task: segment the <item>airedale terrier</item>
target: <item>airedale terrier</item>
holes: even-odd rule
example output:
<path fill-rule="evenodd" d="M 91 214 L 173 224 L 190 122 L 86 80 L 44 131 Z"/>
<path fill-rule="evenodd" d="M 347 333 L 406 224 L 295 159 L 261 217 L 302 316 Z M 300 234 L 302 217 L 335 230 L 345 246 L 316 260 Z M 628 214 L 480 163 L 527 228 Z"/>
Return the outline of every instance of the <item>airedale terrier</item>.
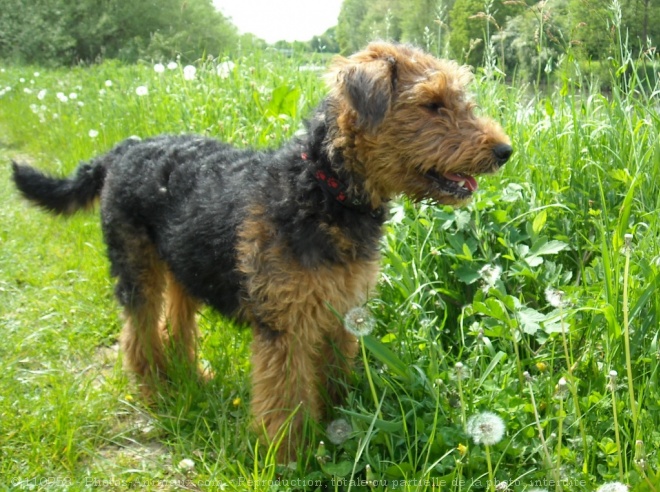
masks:
<path fill-rule="evenodd" d="M 472 77 L 469 69 L 452 61 L 440 60 L 410 46 L 378 42 L 348 58 L 336 57 L 327 76 L 330 91 L 307 123 L 306 132 L 279 149 L 267 151 L 243 150 L 201 136 L 161 136 L 144 140 L 128 139 L 106 154 L 80 166 L 75 174 L 66 179 L 51 178 L 32 168 L 13 163 L 14 181 L 24 196 L 54 213 L 69 214 L 89 205 L 100 195 L 102 224 L 113 276 L 117 277 L 116 294 L 126 318 L 120 342 L 128 365 L 147 385 L 167 374 L 167 349 L 172 343 L 194 364 L 198 334 L 194 315 L 203 302 L 225 315 L 252 325 L 252 410 L 256 425 L 272 438 L 299 406 L 317 419 L 324 414 L 324 393 L 338 395 L 335 378 L 348 371 L 357 348 L 356 338 L 344 329 L 338 316 L 365 302 L 367 294 L 375 290 L 379 268 L 379 244 L 388 201 L 400 194 L 454 206 L 466 202 L 478 187 L 474 175 L 496 172 L 509 158 L 513 149 L 501 126 L 490 119 L 476 116 L 465 89 Z M 291 422 L 290 432 L 296 436 L 301 430 L 300 411 Z"/>

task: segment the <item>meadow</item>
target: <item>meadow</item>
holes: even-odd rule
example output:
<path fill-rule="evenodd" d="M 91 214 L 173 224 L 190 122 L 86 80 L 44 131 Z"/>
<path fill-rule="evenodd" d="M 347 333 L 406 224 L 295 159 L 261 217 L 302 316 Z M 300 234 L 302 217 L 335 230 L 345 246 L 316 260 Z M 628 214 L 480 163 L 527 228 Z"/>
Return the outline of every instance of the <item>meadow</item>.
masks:
<path fill-rule="evenodd" d="M 348 400 L 331 426 L 309 424 L 313 443 L 295 463 L 283 464 L 249 430 L 249 332 L 204 309 L 200 314 L 202 356 L 217 376 L 206 386 L 182 380 L 147 406 L 123 371 L 116 341 L 121 326 L 96 212 L 56 219 L 23 203 L 10 182 L 10 158 L 62 175 L 126 137 L 188 132 L 210 135 L 242 147 L 274 147 L 300 131 L 304 118 L 325 93 L 319 70 L 328 58 L 310 60 L 264 52 L 237 59 L 209 59 L 189 68 L 176 63 L 124 65 L 113 62 L 67 69 L 3 66 L 0 70 L 0 478 L 8 490 L 324 490 L 561 491 L 621 490 L 615 481 L 639 492 L 660 490 L 660 294 L 660 158 L 658 89 L 624 68 L 631 62 L 624 52 L 612 65 L 612 92 L 604 96 L 583 80 L 577 65 L 565 58 L 558 84 L 544 91 L 518 80 L 506 82 L 494 70 L 477 71 L 473 92 L 481 112 L 500 120 L 513 141 L 515 155 L 497 176 L 483 178 L 473 203 L 461 209 L 398 200 L 392 207 L 383 242 L 383 270 L 378 288 L 367 307 L 376 322 L 372 333 L 363 337 Z"/>

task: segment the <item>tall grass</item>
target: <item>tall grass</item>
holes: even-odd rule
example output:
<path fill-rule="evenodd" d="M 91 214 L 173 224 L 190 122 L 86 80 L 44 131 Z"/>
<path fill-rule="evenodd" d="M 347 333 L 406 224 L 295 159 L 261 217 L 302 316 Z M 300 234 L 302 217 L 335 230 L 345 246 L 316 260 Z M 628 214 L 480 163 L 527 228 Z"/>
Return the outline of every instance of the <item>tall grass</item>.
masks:
<path fill-rule="evenodd" d="M 474 202 L 462 209 L 397 201 L 385 230 L 382 280 L 369 306 L 377 321 L 376 331 L 362 340 L 365 358 L 356 362 L 354 384 L 345 406 L 336 412 L 353 428 L 347 440 L 335 444 L 310 422 L 310 433 L 320 437 L 293 465 L 284 465 L 248 431 L 248 334 L 209 311 L 202 311 L 202 354 L 217 374 L 209 388 L 181 380 L 151 407 L 142 403 L 112 354 L 119 326 L 95 213 L 60 221 L 24 206 L 8 184 L 8 165 L 0 170 L 0 319 L 4 329 L 0 349 L 1 475 L 20 487 L 81 490 L 104 480 L 119 489 L 184 485 L 214 490 L 490 490 L 544 488 L 551 490 L 593 490 L 601 483 L 618 480 L 640 490 L 657 490 L 660 414 L 658 410 L 660 225 L 660 153 L 657 90 L 633 78 L 614 77 L 612 95 L 577 89 L 568 81 L 544 95 L 522 85 L 478 78 L 474 88 L 482 112 L 500 119 L 514 142 L 515 155 L 498 176 L 482 179 Z M 182 67 L 158 73 L 149 65 L 123 66 L 108 62 L 94 67 L 55 71 L 5 66 L 0 74 L 0 121 L 4 156 L 27 159 L 40 167 L 61 174 L 126 137 L 191 131 L 215 136 L 239 146 L 273 147 L 299 131 L 301 119 L 325 92 L 317 72 L 305 69 L 308 62 L 260 52 L 249 58 L 200 62 L 194 79 L 186 81 Z M 469 417 L 487 410 L 501 415 L 508 429 L 503 441 L 486 447 L 470 439 L 464 426 Z M 610 384 L 611 370 L 619 372 L 621 385 Z M 630 248 L 625 248 L 625 234 L 632 234 Z M 147 87 L 147 95 L 137 96 L 139 86 Z"/>

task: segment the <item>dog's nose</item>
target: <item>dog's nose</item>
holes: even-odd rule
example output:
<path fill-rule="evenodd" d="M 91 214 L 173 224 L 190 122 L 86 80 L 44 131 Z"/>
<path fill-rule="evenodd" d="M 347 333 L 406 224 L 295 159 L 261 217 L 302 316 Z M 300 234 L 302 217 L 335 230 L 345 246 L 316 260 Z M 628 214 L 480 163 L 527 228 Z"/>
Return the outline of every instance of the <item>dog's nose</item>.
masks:
<path fill-rule="evenodd" d="M 501 166 L 509 159 L 513 151 L 513 149 L 510 145 L 506 144 L 498 144 L 493 148 L 493 152 L 498 162 L 498 165 Z"/>

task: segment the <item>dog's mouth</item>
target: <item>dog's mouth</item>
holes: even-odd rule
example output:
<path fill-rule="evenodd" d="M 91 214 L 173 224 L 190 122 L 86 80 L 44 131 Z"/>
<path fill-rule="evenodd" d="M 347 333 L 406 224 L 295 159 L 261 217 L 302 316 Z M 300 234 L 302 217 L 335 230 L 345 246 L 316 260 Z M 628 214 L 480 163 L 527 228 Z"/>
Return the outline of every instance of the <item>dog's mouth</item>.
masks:
<path fill-rule="evenodd" d="M 440 174 L 433 170 L 430 170 L 423 174 L 429 180 L 442 192 L 446 194 L 452 195 L 460 199 L 469 198 L 478 188 L 478 184 L 475 178 L 469 174 L 461 173 L 448 173 Z"/>

